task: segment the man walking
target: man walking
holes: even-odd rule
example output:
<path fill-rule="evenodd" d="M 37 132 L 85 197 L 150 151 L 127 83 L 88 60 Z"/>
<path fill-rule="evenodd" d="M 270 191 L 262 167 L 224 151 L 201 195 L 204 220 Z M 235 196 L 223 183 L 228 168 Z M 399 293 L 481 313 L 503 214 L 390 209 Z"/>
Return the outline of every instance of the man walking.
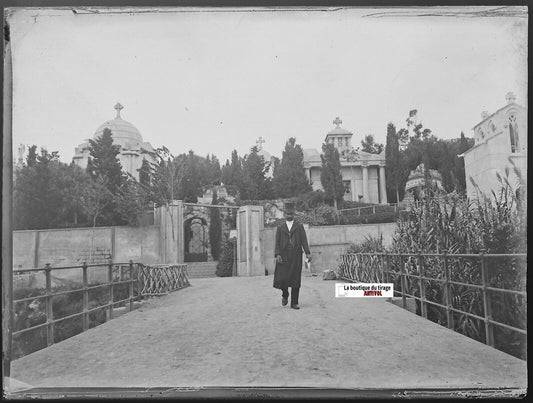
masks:
<path fill-rule="evenodd" d="M 302 258 L 302 251 L 305 252 L 307 261 L 311 261 L 311 256 L 306 234 L 303 225 L 294 221 L 295 210 L 293 203 L 285 203 L 285 216 L 286 222 L 277 227 L 275 242 L 275 253 L 276 263 L 274 277 L 273 287 L 282 290 L 282 306 L 287 305 L 289 294 L 288 288 L 291 287 L 291 308 L 296 309 L 300 309 L 298 303 L 299 291 L 301 284 Z"/>

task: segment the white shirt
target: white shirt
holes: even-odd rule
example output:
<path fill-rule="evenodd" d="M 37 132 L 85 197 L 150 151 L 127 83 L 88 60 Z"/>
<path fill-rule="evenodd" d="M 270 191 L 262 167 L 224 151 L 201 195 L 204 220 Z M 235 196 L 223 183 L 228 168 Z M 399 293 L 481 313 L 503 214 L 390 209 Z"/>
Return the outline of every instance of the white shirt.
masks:
<path fill-rule="evenodd" d="M 294 220 L 292 221 L 286 221 L 286 224 L 289 230 L 290 233 L 292 226 L 294 222 Z"/>

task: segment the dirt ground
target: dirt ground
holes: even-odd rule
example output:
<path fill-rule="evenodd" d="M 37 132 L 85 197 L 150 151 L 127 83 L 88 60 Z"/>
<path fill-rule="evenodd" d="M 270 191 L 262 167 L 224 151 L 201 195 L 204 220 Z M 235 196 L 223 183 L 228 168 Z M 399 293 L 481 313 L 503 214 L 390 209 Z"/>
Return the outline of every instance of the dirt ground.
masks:
<path fill-rule="evenodd" d="M 335 281 L 325 281 L 318 277 L 303 276 L 300 297 L 300 311 L 281 306 L 281 292 L 272 287 L 272 276 L 261 277 L 192 279 L 191 286 L 166 296 L 152 299 L 143 304 L 141 308 L 81 334 L 12 362 L 12 379 L 35 387 L 270 387 L 377 388 L 527 388 L 527 366 L 525 362 L 428 321 L 380 298 L 334 298 Z"/>

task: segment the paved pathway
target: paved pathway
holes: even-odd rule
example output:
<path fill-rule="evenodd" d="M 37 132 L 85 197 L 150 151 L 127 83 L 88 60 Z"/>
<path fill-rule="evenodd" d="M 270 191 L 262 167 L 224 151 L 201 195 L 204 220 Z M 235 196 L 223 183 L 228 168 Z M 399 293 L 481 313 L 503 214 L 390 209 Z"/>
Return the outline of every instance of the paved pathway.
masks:
<path fill-rule="evenodd" d="M 36 387 L 185 387 L 189 386 L 365 388 L 527 388 L 527 363 L 428 321 L 382 299 L 334 298 L 334 281 L 325 281 L 316 277 L 304 277 L 300 299 L 301 310 L 297 311 L 280 305 L 280 293 L 272 287 L 272 276 L 247 278 L 212 278 L 191 280 L 192 286 L 169 295 L 147 301 L 141 308 L 93 329 L 13 362 L 12 378 Z"/>

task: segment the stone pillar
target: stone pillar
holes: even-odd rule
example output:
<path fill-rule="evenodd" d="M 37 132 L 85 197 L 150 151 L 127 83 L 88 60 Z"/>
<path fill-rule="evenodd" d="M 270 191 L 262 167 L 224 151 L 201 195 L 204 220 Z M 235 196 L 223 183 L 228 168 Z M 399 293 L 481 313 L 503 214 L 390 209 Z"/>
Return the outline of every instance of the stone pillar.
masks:
<path fill-rule="evenodd" d="M 388 203 L 387 198 L 386 185 L 385 168 L 385 164 L 380 164 L 379 167 L 379 172 L 380 192 L 380 203 L 382 204 L 386 204 Z"/>
<path fill-rule="evenodd" d="M 261 259 L 261 233 L 264 227 L 264 217 L 263 206 L 243 206 L 238 209 L 237 224 L 237 276 L 252 276 L 265 275 L 265 269 L 264 264 Z"/>
<path fill-rule="evenodd" d="M 364 162 L 362 167 L 363 173 L 363 202 L 369 203 L 370 202 L 369 197 L 369 192 L 368 171 L 368 163 Z"/>
<path fill-rule="evenodd" d="M 165 264 L 180 263 L 184 263 L 184 253 L 183 202 L 180 200 L 175 200 L 168 206 L 162 206 L 157 209 L 155 224 L 159 225 L 160 241 L 160 263 Z"/>

